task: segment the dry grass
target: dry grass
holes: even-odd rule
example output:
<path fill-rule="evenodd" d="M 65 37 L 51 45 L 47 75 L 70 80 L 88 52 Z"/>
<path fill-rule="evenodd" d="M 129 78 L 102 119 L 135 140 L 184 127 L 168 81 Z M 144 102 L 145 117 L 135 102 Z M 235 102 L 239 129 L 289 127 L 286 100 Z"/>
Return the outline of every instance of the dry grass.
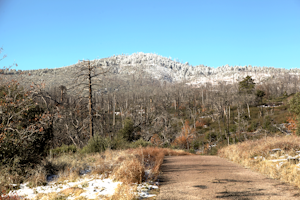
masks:
<path fill-rule="evenodd" d="M 144 175 L 144 167 L 142 163 L 136 158 L 130 158 L 132 159 L 127 159 L 123 160 L 119 166 L 115 167 L 115 168 L 112 173 L 115 179 L 122 182 L 126 184 L 133 183 L 141 183 L 143 179 Z"/>
<path fill-rule="evenodd" d="M 151 170 L 151 173 L 149 178 L 156 179 L 156 178 L 159 173 L 160 168 L 163 162 L 164 156 L 174 156 L 189 155 L 193 155 L 190 153 L 186 152 L 182 150 L 176 150 L 165 148 L 150 147 L 146 147 L 146 148 L 141 149 L 141 152 L 137 152 L 143 161 L 144 165 L 146 170 Z"/>
<path fill-rule="evenodd" d="M 108 197 L 108 199 L 132 199 L 136 197 L 133 191 L 136 191 L 134 183 L 140 183 L 143 181 L 155 180 L 159 172 L 161 165 L 163 162 L 164 156 L 168 156 L 191 155 L 191 154 L 181 150 L 176 150 L 154 147 L 148 147 L 144 148 L 140 148 L 124 150 L 114 151 L 109 150 L 102 153 L 86 154 L 75 153 L 73 154 L 66 154 L 53 158 L 48 158 L 39 166 L 33 171 L 31 176 L 23 180 L 25 182 L 29 182 L 30 187 L 40 186 L 45 184 L 47 175 L 52 174 L 56 174 L 60 177 L 55 181 L 59 184 L 68 181 L 77 181 L 81 176 L 83 170 L 90 169 L 91 173 L 87 174 L 87 177 L 94 175 L 102 175 L 103 178 L 111 178 L 117 181 L 121 181 L 123 183 L 112 197 Z M 60 193 L 40 194 L 39 199 L 63 199 L 71 193 L 75 193 L 79 195 L 82 191 L 77 189 L 72 188 L 67 191 L 64 191 Z M 6 185 L 13 183 L 15 178 L 11 177 Z M 5 179 L 2 178 L 0 185 L 5 183 Z M 146 169 L 149 173 L 145 177 L 145 171 Z M 9 176 L 6 173 L 6 178 Z"/>
<path fill-rule="evenodd" d="M 300 179 L 299 172 L 300 168 L 296 164 L 287 161 L 280 164 L 276 162 L 269 161 L 273 159 L 277 159 L 281 156 L 284 157 L 284 155 L 295 156 L 296 152 L 300 150 L 300 138 L 295 136 L 284 136 L 282 137 L 273 137 L 265 139 L 261 139 L 256 141 L 248 141 L 234 145 L 228 146 L 219 150 L 218 154 L 220 157 L 224 157 L 250 168 L 267 175 L 272 178 L 281 180 L 282 181 L 294 184 L 300 188 Z M 271 149 L 280 148 L 282 151 L 275 153 L 277 154 L 271 153 Z"/>
<path fill-rule="evenodd" d="M 123 185 L 119 185 L 114 194 L 110 197 L 106 197 L 106 200 L 128 200 L 137 199 L 137 196 L 135 192 L 137 190 L 136 187 L 138 186 L 134 185 L 122 184 Z"/>
<path fill-rule="evenodd" d="M 119 157 L 118 159 L 119 161 L 123 160 L 120 165 L 113 173 L 117 180 L 128 183 L 136 183 L 136 182 L 140 183 L 141 181 L 150 180 L 156 179 L 159 172 L 161 166 L 163 162 L 164 156 L 171 156 L 188 155 L 192 155 L 182 150 L 174 150 L 165 148 L 151 147 L 147 147 L 145 148 L 131 149 L 124 151 L 125 155 L 131 160 L 126 159 L 126 157 Z M 143 176 L 146 169 L 149 173 L 147 177 Z M 127 175 L 121 175 L 125 173 Z"/>

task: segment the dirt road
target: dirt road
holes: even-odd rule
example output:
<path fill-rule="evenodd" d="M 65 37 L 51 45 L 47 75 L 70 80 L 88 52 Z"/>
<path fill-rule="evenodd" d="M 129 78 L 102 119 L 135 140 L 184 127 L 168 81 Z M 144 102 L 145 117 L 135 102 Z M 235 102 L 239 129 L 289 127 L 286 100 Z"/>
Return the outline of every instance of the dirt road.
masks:
<path fill-rule="evenodd" d="M 300 190 L 297 188 L 273 179 L 268 178 L 265 176 L 242 167 L 225 159 L 214 156 L 179 156 L 177 157 L 166 157 L 162 166 L 162 174 L 159 179 L 161 185 L 160 189 L 160 193 L 157 199 L 175 200 L 179 199 L 188 200 L 202 200 L 221 199 L 250 200 L 255 199 L 259 200 L 264 199 L 276 200 L 293 199 L 300 199 Z"/>

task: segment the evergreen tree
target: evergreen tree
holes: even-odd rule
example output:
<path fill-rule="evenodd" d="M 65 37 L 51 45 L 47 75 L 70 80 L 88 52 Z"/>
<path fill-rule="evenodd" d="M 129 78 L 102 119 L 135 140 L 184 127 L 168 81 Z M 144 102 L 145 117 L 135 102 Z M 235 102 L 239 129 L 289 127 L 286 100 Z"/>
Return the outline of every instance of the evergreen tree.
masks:
<path fill-rule="evenodd" d="M 253 93 L 255 88 L 255 83 L 253 78 L 252 80 L 252 77 L 248 75 L 249 76 L 246 76 L 243 80 L 239 82 L 239 91 L 242 93 L 252 94 Z"/>

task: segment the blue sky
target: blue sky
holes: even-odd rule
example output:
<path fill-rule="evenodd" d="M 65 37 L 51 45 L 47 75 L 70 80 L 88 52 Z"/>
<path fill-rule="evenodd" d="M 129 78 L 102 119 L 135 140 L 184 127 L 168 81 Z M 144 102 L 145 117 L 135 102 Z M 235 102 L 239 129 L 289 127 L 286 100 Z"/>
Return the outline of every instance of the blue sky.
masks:
<path fill-rule="evenodd" d="M 228 64 L 234 65 L 270 66 L 278 68 L 300 68 L 300 0 L 186 0 L 182 1 L 170 0 L 129 0 L 125 1 L 103 0 L 0 0 L 0 45 L 4 50 L 0 56 L 7 55 L 0 63 L 0 67 L 8 66 L 16 61 L 19 70 L 62 67 L 77 63 L 79 59 L 92 59 L 107 57 L 119 54 L 131 54 L 136 52 L 155 53 L 195 65 L 203 64 L 212 67 L 216 67 Z"/>

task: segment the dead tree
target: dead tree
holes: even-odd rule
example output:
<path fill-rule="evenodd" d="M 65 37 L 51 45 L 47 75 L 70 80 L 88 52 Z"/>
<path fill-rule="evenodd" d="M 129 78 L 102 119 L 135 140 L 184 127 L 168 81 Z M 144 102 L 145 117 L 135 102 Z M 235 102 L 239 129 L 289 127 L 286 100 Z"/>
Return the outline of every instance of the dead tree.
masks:
<path fill-rule="evenodd" d="M 101 78 L 99 77 L 105 75 L 110 72 L 110 68 L 104 67 L 100 61 L 95 61 L 83 60 L 78 63 L 79 70 L 76 75 L 72 89 L 76 88 L 76 93 L 79 94 L 80 98 L 88 98 L 89 121 L 89 131 L 91 139 L 94 135 L 94 133 L 93 126 L 94 126 L 93 119 L 93 87 L 98 86 L 96 85 L 100 86 Z"/>
<path fill-rule="evenodd" d="M 61 89 L 61 104 L 63 102 L 65 91 L 66 93 L 67 88 L 63 85 L 62 85 L 60 86 L 59 87 L 60 91 Z"/>

